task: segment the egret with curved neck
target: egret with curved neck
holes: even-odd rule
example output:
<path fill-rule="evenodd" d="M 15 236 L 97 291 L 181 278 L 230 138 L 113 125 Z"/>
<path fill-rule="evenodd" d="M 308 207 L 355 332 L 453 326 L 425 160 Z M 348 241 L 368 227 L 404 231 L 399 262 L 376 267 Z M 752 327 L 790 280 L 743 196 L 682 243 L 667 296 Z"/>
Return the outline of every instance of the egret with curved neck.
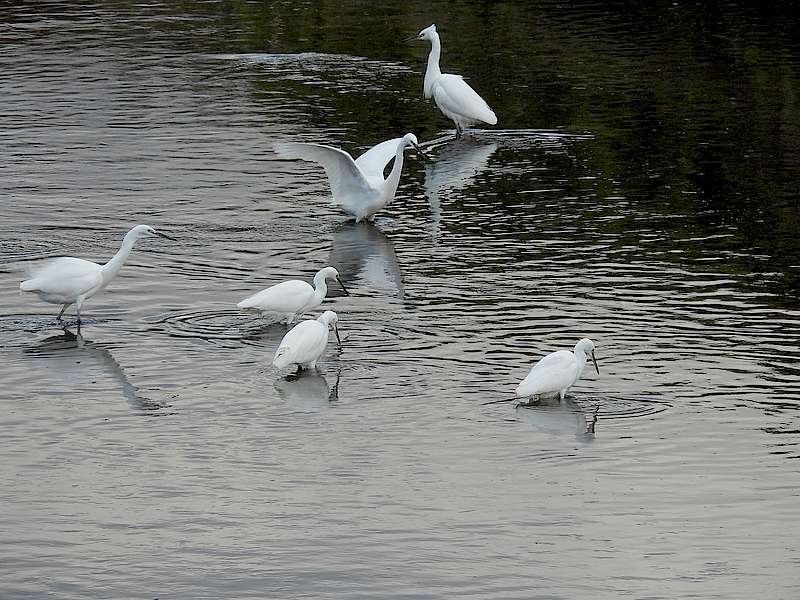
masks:
<path fill-rule="evenodd" d="M 586 365 L 588 356 L 590 356 L 599 375 L 599 370 L 594 354 L 595 344 L 588 338 L 583 338 L 577 342 L 572 352 L 565 350 L 556 351 L 545 356 L 534 365 L 529 373 L 516 389 L 516 396 L 520 398 L 528 398 L 527 405 L 540 399 L 559 397 L 563 401 L 567 391 L 576 383 L 581 376 Z"/>
<path fill-rule="evenodd" d="M 273 360 L 273 366 L 278 369 L 284 369 L 295 364 L 301 369 L 314 369 L 317 362 L 325 352 L 329 336 L 329 328 L 333 328 L 339 346 L 341 346 L 337 325 L 338 319 L 337 314 L 332 311 L 326 311 L 315 320 L 306 320 L 299 323 L 285 335 L 279 344 Z"/>
<path fill-rule="evenodd" d="M 328 289 L 327 284 L 327 279 L 335 279 L 347 296 L 349 293 L 339 278 L 339 272 L 334 268 L 329 266 L 320 270 L 313 279 L 313 286 L 302 280 L 291 280 L 282 282 L 265 289 L 243 300 L 236 305 L 240 309 L 248 309 L 258 311 L 264 315 L 278 315 L 286 320 L 287 325 L 321 304 L 327 294 Z"/>
<path fill-rule="evenodd" d="M 324 145 L 301 143 L 280 143 L 275 145 L 276 152 L 283 157 L 300 159 L 319 163 L 325 169 L 331 188 L 333 202 L 355 218 L 356 222 L 366 219 L 372 221 L 376 213 L 390 204 L 394 198 L 401 176 L 405 149 L 410 145 L 421 152 L 416 136 L 410 132 L 400 138 L 394 138 L 378 144 L 354 160 L 349 154 L 337 148 Z M 394 163 L 388 176 L 384 179 L 384 169 L 393 158 Z"/>
<path fill-rule="evenodd" d="M 45 302 L 63 305 L 57 319 L 61 321 L 63 314 L 68 306 L 75 304 L 76 308 L 78 326 L 81 322 L 81 309 L 84 302 L 104 289 L 117 275 L 119 271 L 128 258 L 136 242 L 141 238 L 155 236 L 170 237 L 146 225 L 136 225 L 124 237 L 120 249 L 108 262 L 102 265 L 86 260 L 73 257 L 62 257 L 55 259 L 33 274 L 31 278 L 20 284 L 20 291 L 36 293 Z"/>
<path fill-rule="evenodd" d="M 423 87 L 424 97 L 428 99 L 433 98 L 437 106 L 444 115 L 455 122 L 456 130 L 456 137 L 460 137 L 464 129 L 477 122 L 482 122 L 492 125 L 497 123 L 496 115 L 481 96 L 458 75 L 442 73 L 439 65 L 441 53 L 441 42 L 434 23 L 419 32 L 415 39 L 431 41 L 431 48 L 428 58 Z"/>

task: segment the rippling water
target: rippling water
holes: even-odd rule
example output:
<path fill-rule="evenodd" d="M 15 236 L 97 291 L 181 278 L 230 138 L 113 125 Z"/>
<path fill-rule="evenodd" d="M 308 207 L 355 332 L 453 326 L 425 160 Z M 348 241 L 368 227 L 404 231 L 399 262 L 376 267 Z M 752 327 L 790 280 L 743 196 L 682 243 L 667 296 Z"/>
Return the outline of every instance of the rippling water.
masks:
<path fill-rule="evenodd" d="M 729 1 L 720 16 L 700 7 L 660 2 L 642 13 L 607 3 L 459 5 L 406 4 L 401 10 L 357 2 L 336 11 L 323 3 L 206 3 L 190 7 L 112 2 L 89 5 L 18 3 L 0 18 L 1 162 L 0 280 L 1 477 L 0 586 L 2 598 L 455 598 L 790 598 L 799 595 L 800 326 L 797 179 L 800 174 L 797 25 L 792 16 Z M 279 159 L 270 149 L 277 140 L 333 143 L 355 152 L 407 131 L 418 134 L 434 161 L 408 160 L 396 201 L 371 224 L 354 224 L 328 205 L 325 175 L 313 164 Z M 309 278 L 325 263 L 338 267 L 352 297 L 333 290 L 323 307 L 338 311 L 345 344 L 329 348 L 318 373 L 282 378 L 269 365 L 285 329 L 234 309 L 244 296 L 285 278 Z M 177 238 L 141 240 L 117 281 L 85 306 L 82 332 L 56 326 L 57 307 L 18 294 L 18 282 L 43 259 L 68 254 L 103 261 L 113 254 L 129 225 L 145 221 Z M 420 98 L 426 48 L 400 42 L 434 20 L 440 26 L 446 69 L 465 73 L 498 112 L 500 124 L 454 142 L 448 122 Z M 563 405 L 516 408 L 506 401 L 536 358 L 586 335 L 596 340 L 600 375 L 588 371 Z"/>

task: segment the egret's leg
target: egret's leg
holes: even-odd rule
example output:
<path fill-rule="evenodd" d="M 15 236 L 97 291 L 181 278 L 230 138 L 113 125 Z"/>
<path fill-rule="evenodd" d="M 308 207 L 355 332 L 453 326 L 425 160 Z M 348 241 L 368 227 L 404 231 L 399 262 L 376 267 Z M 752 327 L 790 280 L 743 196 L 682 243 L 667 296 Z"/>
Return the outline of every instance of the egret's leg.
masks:
<path fill-rule="evenodd" d="M 85 299 L 85 297 L 81 297 L 75 302 L 77 317 L 77 322 L 79 326 L 81 323 L 81 311 L 83 302 Z"/>
<path fill-rule="evenodd" d="M 64 304 L 62 307 L 62 308 L 58 315 L 57 320 L 60 322 L 66 309 L 69 305 L 70 304 Z"/>
<path fill-rule="evenodd" d="M 459 139 L 462 135 L 463 130 L 460 124 L 456 123 L 456 139 Z"/>
<path fill-rule="evenodd" d="M 565 397 L 566 391 L 567 390 L 561 390 L 559 394 L 560 394 L 560 401 L 563 402 Z"/>

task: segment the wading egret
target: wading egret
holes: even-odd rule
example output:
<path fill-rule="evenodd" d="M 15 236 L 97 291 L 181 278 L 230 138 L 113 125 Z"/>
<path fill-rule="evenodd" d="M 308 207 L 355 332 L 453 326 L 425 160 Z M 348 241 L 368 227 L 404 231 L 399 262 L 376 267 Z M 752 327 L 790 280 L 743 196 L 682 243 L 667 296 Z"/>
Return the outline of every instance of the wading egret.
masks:
<path fill-rule="evenodd" d="M 136 241 L 144 237 L 159 236 L 173 239 L 147 225 L 137 225 L 125 235 L 119 251 L 104 265 L 73 257 L 63 257 L 55 259 L 33 274 L 31 278 L 20 284 L 20 291 L 36 293 L 42 300 L 50 303 L 63 305 L 58 317 L 59 322 L 68 305 L 75 304 L 78 324 L 81 323 L 81 309 L 84 302 L 102 290 L 113 280 L 128 257 Z"/>
<path fill-rule="evenodd" d="M 437 106 L 444 115 L 455 122 L 456 128 L 456 136 L 460 137 L 463 129 L 477 122 L 484 122 L 494 126 L 497 122 L 497 116 L 488 105 L 464 80 L 461 76 L 450 74 L 443 74 L 440 69 L 439 64 L 441 49 L 440 39 L 434 23 L 420 32 L 415 39 L 431 41 L 431 50 L 429 54 L 424 80 L 424 97 L 428 99 L 433 98 Z"/>
<path fill-rule="evenodd" d="M 583 338 L 576 343 L 573 351 L 562 350 L 551 353 L 541 359 L 534 365 L 529 373 L 516 389 L 516 397 L 521 398 L 529 398 L 528 404 L 543 398 L 559 397 L 562 401 L 566 393 L 577 381 L 581 376 L 587 361 L 587 353 L 591 357 L 598 374 L 599 370 L 594 354 L 594 344 L 589 338 Z"/>
<path fill-rule="evenodd" d="M 295 364 L 300 368 L 312 369 L 316 368 L 316 363 L 325 351 L 329 336 L 329 329 L 331 325 L 337 338 L 337 343 L 341 346 L 337 325 L 338 318 L 336 313 L 332 311 L 326 311 L 315 320 L 308 320 L 300 322 L 285 335 L 281 341 L 273 359 L 273 366 L 280 370 Z"/>
<path fill-rule="evenodd" d="M 355 159 L 342 150 L 330 146 L 301 143 L 279 143 L 274 146 L 275 152 L 286 158 L 294 158 L 317 162 L 324 168 L 330 183 L 334 204 L 339 205 L 358 222 L 364 219 L 373 220 L 376 213 L 389 204 L 394 198 L 399 182 L 403 165 L 404 150 L 410 144 L 421 153 L 416 136 L 409 133 L 401 138 L 396 138 L 382 142 Z M 384 169 L 393 158 L 394 163 L 388 177 L 384 178 Z"/>
<path fill-rule="evenodd" d="M 265 315 L 276 314 L 286 318 L 287 325 L 304 314 L 320 305 L 326 296 L 328 290 L 326 280 L 334 279 L 338 282 L 345 294 L 349 293 L 339 278 L 339 272 L 334 268 L 329 266 L 320 270 L 313 279 L 314 287 L 302 280 L 290 280 L 269 287 L 243 300 L 236 305 L 240 309 L 249 309 L 258 311 Z"/>

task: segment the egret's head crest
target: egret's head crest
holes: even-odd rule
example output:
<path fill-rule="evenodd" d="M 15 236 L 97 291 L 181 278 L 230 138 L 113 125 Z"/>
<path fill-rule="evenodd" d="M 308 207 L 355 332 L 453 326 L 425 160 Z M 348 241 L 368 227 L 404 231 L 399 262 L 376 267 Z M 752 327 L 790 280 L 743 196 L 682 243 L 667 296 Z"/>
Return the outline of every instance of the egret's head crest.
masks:
<path fill-rule="evenodd" d="M 435 24 L 431 24 L 431 25 L 424 29 L 419 32 L 418 37 L 420 39 L 425 39 L 429 40 L 433 38 L 433 36 L 437 34 L 437 32 Z"/>

